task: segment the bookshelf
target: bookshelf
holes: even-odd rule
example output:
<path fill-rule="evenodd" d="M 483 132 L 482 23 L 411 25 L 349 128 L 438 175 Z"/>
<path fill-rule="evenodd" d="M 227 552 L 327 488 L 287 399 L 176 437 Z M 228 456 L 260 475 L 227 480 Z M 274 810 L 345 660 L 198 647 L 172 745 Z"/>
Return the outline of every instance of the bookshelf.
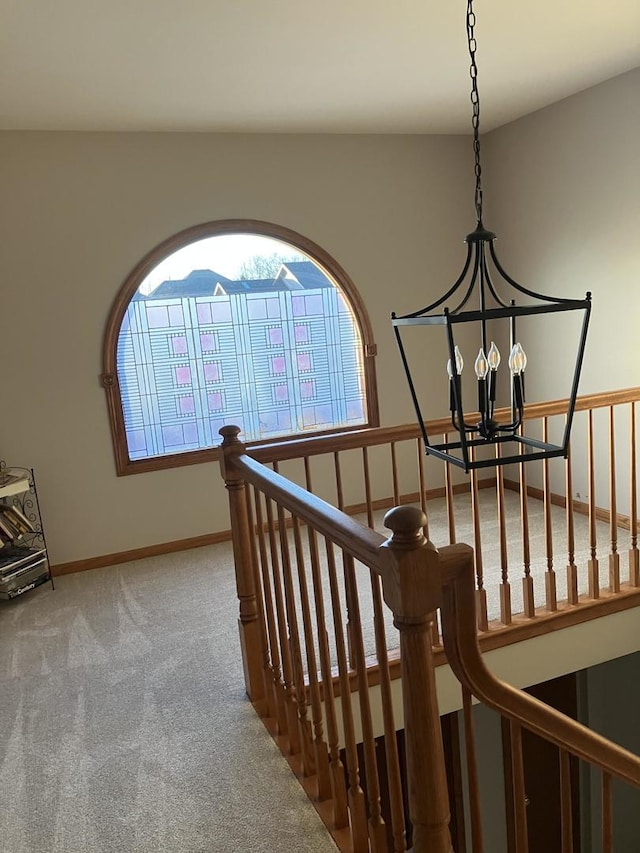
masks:
<path fill-rule="evenodd" d="M 46 582 L 53 583 L 48 560 L 44 531 L 38 500 L 34 469 L 7 466 L 0 460 L 0 599 L 14 599 Z"/>

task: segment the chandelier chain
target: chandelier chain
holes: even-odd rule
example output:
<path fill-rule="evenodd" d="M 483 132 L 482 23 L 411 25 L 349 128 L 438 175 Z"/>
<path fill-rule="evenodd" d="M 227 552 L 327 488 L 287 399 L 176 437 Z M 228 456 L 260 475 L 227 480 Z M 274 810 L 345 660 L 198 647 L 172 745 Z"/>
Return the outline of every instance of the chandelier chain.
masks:
<path fill-rule="evenodd" d="M 482 225 L 482 219 L 483 199 L 481 173 L 479 128 L 480 116 L 480 105 L 477 81 L 477 72 L 476 55 L 477 45 L 474 33 L 476 18 L 473 9 L 473 0 L 468 0 L 467 9 L 467 33 L 470 62 L 471 91 L 470 98 L 472 106 L 473 146 L 475 160 L 475 206 L 478 225 Z"/>

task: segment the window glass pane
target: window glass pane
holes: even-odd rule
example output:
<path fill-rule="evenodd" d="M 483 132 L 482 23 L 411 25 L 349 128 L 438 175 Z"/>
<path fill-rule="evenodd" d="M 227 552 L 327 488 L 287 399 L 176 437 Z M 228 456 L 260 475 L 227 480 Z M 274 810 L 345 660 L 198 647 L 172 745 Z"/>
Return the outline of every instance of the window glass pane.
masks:
<path fill-rule="evenodd" d="M 202 239 L 173 253 L 154 268 L 132 298 L 120 328 L 117 351 L 117 368 L 129 457 L 139 459 L 216 446 L 220 443 L 219 428 L 234 423 L 242 429 L 244 441 L 267 439 L 310 431 L 350 427 L 367 423 L 361 331 L 342 293 L 318 263 L 283 241 L 256 235 L 232 234 Z"/>

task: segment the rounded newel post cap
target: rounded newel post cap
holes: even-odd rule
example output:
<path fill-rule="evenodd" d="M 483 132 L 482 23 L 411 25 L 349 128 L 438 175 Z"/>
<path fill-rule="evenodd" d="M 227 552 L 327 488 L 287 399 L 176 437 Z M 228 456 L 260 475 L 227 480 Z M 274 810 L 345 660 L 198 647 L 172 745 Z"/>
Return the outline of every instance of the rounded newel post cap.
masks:
<path fill-rule="evenodd" d="M 223 438 L 222 446 L 225 446 L 229 444 L 240 443 L 240 442 L 238 437 L 242 429 L 236 425 L 224 425 L 219 429 L 219 433 Z"/>
<path fill-rule="evenodd" d="M 385 527 L 392 531 L 392 540 L 399 541 L 405 542 L 422 538 L 423 534 L 423 529 L 427 522 L 427 517 L 420 507 L 412 505 L 396 506 L 385 514 L 383 521 Z"/>

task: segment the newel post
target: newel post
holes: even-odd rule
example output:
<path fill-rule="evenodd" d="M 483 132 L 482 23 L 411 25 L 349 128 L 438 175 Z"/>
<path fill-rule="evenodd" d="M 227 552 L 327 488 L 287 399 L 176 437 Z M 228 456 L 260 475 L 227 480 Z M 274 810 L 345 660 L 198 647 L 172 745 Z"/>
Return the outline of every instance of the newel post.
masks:
<path fill-rule="evenodd" d="M 239 601 L 239 618 L 238 623 L 246 689 L 249 698 L 259 706 L 265 701 L 262 643 L 251 542 L 254 532 L 251 528 L 247 510 L 245 482 L 235 463 L 236 458 L 245 453 L 245 447 L 238 437 L 240 430 L 237 426 L 229 425 L 222 427 L 219 431 L 223 438 L 220 459 L 221 471 L 228 493 L 237 593 Z"/>
<path fill-rule="evenodd" d="M 432 623 L 441 600 L 441 586 L 438 553 L 434 545 L 426 540 L 423 533 L 426 517 L 418 507 L 404 506 L 391 509 L 384 518 L 385 525 L 393 534 L 382 546 L 384 557 L 383 589 L 385 601 L 394 614 L 394 622 L 400 633 L 401 664 L 410 818 L 413 825 L 413 853 L 452 853 L 449 825 L 450 815 L 442 738 L 437 700 L 431 640 Z"/>

